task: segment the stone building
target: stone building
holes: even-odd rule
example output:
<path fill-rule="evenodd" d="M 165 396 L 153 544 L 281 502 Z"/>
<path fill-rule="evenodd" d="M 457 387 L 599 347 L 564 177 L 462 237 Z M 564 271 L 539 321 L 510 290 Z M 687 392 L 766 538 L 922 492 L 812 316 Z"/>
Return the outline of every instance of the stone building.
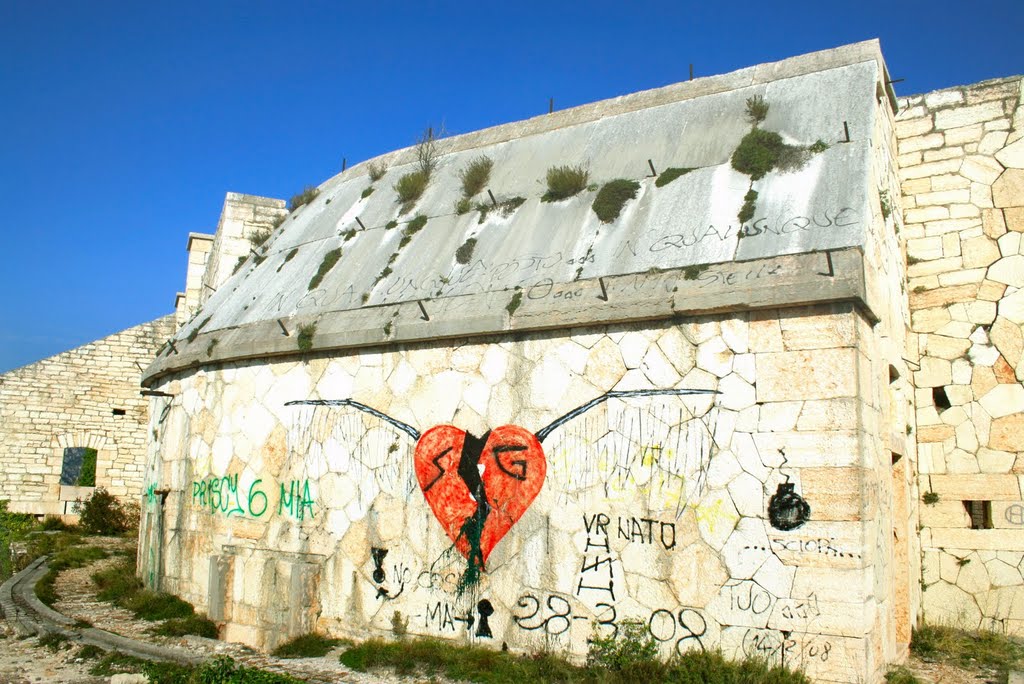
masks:
<path fill-rule="evenodd" d="M 185 293 L 178 293 L 175 313 L 0 375 L 0 500 L 8 500 L 10 510 L 40 515 L 74 515 L 74 501 L 88 497 L 96 487 L 103 487 L 118 497 L 137 501 L 142 488 L 149 420 L 147 399 L 139 393 L 142 373 L 159 349 L 196 310 L 203 290 L 214 290 L 229 277 L 238 258 L 249 253 L 252 236 L 271 229 L 284 214 L 284 202 L 280 200 L 228 193 L 216 235 L 190 233 L 188 241 L 189 257 Z"/>
<path fill-rule="evenodd" d="M 912 627 L 925 618 L 1019 630 L 1021 496 L 1016 467 L 1022 454 L 1021 317 L 1021 78 L 1008 79 L 897 101 L 877 42 L 871 41 L 648 91 L 396 151 L 331 177 L 251 252 L 246 236 L 284 211 L 268 199 L 229 195 L 216 237 L 193 235 L 181 330 L 145 372 L 151 416 L 139 568 L 150 585 L 181 595 L 222 624 L 222 637 L 263 648 L 310 630 L 358 638 L 404 631 L 524 651 L 553 649 L 582 658 L 590 636 L 611 634 L 627 619 L 644 623 L 666 656 L 700 646 L 797 665 L 822 682 L 873 682 L 905 655 Z"/>
<path fill-rule="evenodd" d="M 140 394 L 140 380 L 144 367 L 151 362 L 157 350 L 175 331 L 174 316 L 166 316 L 0 375 L 0 500 L 8 500 L 10 510 L 40 515 L 71 515 L 75 500 L 89 496 L 98 485 L 118 496 L 136 498 L 142 486 L 147 440 L 148 400 Z"/>

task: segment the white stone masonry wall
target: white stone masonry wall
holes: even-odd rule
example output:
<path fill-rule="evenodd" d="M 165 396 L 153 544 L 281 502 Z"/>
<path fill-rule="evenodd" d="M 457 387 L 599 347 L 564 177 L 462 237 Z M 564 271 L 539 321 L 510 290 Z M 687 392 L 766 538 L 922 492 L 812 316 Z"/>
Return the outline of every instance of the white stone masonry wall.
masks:
<path fill-rule="evenodd" d="M 159 385 L 173 397 L 151 426 L 159 435 L 145 486 L 167 491 L 162 539 L 143 529 L 142 572 L 225 623 L 224 637 L 263 647 L 310 629 L 348 637 L 390 636 L 397 621 L 407 632 L 530 651 L 553 649 L 582 658 L 592 634 L 607 634 L 625 620 L 641 620 L 659 642 L 663 656 L 701 646 L 800 665 L 821 682 L 873 682 L 888 651 L 871 626 L 886 621 L 891 601 L 885 588 L 892 523 L 878 490 L 880 458 L 888 464 L 877 421 L 863 430 L 860 416 L 880 413 L 886 367 L 872 360 L 877 344 L 871 325 L 850 303 L 698 318 L 685 322 L 582 329 L 565 334 L 533 333 L 496 341 L 467 341 L 294 360 L 261 360 L 198 370 Z M 469 576 L 470 556 L 453 545 L 477 504 L 463 496 L 454 455 L 465 456 L 464 432 L 512 444 L 610 390 L 711 389 L 718 394 L 608 399 L 550 433 L 542 444 L 501 454 L 485 446 L 477 465 L 495 522 L 481 576 Z M 355 400 L 415 430 L 417 439 L 377 415 L 348 406 L 287 405 L 290 400 Z M 158 496 L 147 513 L 158 514 Z"/>
<path fill-rule="evenodd" d="M 1020 492 L 1024 471 L 1024 263 L 1024 110 L 1021 106 L 1022 80 L 1017 76 L 905 99 L 897 121 L 912 325 L 921 367 L 914 375 L 916 390 L 916 427 L 922 495 L 923 601 L 925 620 L 973 628 L 984 626 L 1024 634 L 1024 503 Z M 978 501 L 981 512 L 973 528 L 966 501 Z"/>

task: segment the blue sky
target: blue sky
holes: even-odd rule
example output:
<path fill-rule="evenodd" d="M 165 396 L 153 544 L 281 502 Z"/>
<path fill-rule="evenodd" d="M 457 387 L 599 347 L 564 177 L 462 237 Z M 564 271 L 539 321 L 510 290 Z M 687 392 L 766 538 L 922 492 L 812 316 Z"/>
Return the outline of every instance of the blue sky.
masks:
<path fill-rule="evenodd" d="M 759 2 L 569 2 L 524 0 L 516 3 L 404 2 L 64 2 L 0 0 L 0 196 L 5 254 L 0 281 L 0 373 L 172 312 L 175 292 L 184 288 L 187 232 L 213 232 L 227 190 L 287 198 L 308 184 L 317 184 L 340 171 L 343 156 L 350 164 L 412 143 L 425 126 L 442 124 L 452 134 L 545 113 L 551 96 L 559 109 L 687 79 L 690 62 L 699 77 L 878 36 L 899 94 L 910 94 L 1024 72 L 1024 2 Z"/>

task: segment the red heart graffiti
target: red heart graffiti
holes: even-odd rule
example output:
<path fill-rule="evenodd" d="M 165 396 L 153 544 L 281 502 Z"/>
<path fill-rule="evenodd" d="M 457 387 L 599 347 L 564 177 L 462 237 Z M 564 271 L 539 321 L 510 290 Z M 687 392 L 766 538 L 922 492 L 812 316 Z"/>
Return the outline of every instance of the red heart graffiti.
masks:
<path fill-rule="evenodd" d="M 417 442 L 414 458 L 416 474 L 423 493 L 435 516 L 462 555 L 472 564 L 477 553 L 482 568 L 492 550 L 522 516 L 540 491 L 546 474 L 546 460 L 540 443 L 535 435 L 519 426 L 507 425 L 496 428 L 479 438 L 451 425 L 441 425 L 426 431 Z"/>

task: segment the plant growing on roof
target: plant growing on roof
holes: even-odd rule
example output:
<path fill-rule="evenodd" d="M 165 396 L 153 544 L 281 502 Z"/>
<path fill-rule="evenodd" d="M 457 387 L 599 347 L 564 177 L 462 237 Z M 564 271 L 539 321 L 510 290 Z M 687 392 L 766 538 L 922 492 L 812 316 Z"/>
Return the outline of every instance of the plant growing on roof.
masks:
<path fill-rule="evenodd" d="M 307 289 L 312 290 L 319 286 L 325 276 L 335 265 L 342 255 L 342 250 L 340 247 L 326 253 L 323 258 L 317 271 L 311 279 Z"/>
<path fill-rule="evenodd" d="M 603 223 L 610 223 L 617 219 L 625 203 L 631 199 L 635 198 L 640 186 L 638 182 L 626 179 L 617 179 L 605 183 L 598 192 L 591 207 Z"/>
<path fill-rule="evenodd" d="M 311 350 L 313 346 L 313 340 L 316 330 L 316 322 L 298 326 L 297 344 L 299 351 L 307 352 Z"/>
<path fill-rule="evenodd" d="M 381 162 L 376 160 L 368 163 L 367 166 L 367 172 L 371 182 L 375 182 L 384 177 L 388 167 Z"/>
<path fill-rule="evenodd" d="M 394 189 L 397 195 L 397 201 L 401 206 L 400 213 L 403 214 L 411 210 L 417 200 L 421 197 L 425 190 L 430 178 L 430 174 L 422 169 L 416 170 L 402 175 L 394 185 Z"/>
<path fill-rule="evenodd" d="M 462 185 L 463 197 L 467 199 L 471 198 L 483 190 L 489 180 L 493 164 L 493 160 L 485 155 L 474 159 L 463 169 L 459 173 L 460 178 Z"/>
<path fill-rule="evenodd" d="M 498 212 L 504 217 L 508 217 L 518 209 L 527 199 L 518 196 L 501 201 L 496 204 L 490 204 L 483 202 L 477 204 L 476 209 L 480 212 L 479 223 L 484 223 L 489 212 L 493 210 Z"/>
<path fill-rule="evenodd" d="M 264 244 L 269 238 L 272 231 L 269 229 L 259 229 L 249 234 L 248 239 L 252 248 L 257 248 Z"/>
<path fill-rule="evenodd" d="M 457 263 L 464 265 L 468 264 L 472 258 L 472 257 L 477 241 L 476 237 L 470 237 L 458 248 L 455 254 Z"/>
<path fill-rule="evenodd" d="M 694 168 L 684 167 L 671 167 L 666 169 L 658 175 L 655 181 L 655 187 L 662 187 L 670 183 L 679 177 L 695 170 Z"/>
<path fill-rule="evenodd" d="M 760 123 L 764 121 L 769 110 L 769 105 L 761 95 L 756 95 L 747 99 L 745 104 L 746 108 L 746 116 L 749 122 L 755 127 Z"/>
<path fill-rule="evenodd" d="M 542 202 L 552 202 L 567 199 L 586 189 L 589 177 L 589 171 L 583 164 L 573 166 L 567 165 L 550 167 L 546 174 L 547 190 L 541 198 Z"/>
<path fill-rule="evenodd" d="M 318 196 L 319 192 L 318 188 L 314 186 L 306 186 L 303 191 L 291 197 L 288 204 L 290 211 L 294 212 L 300 207 L 309 203 Z"/>

